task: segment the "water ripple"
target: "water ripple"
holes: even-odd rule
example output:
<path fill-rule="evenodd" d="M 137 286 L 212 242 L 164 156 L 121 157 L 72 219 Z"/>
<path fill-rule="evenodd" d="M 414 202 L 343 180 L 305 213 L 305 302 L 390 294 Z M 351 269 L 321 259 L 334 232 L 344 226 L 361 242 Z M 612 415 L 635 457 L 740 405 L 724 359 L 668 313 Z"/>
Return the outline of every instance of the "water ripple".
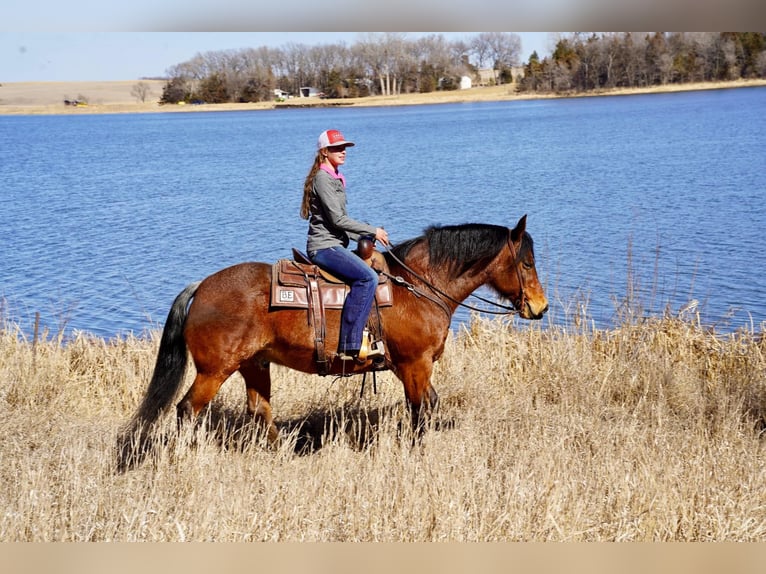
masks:
<path fill-rule="evenodd" d="M 766 160 L 762 137 L 766 130 L 766 88 L 666 95 L 378 109 L 284 110 L 279 112 L 68 116 L 0 116 L 0 179 L 3 183 L 0 249 L 0 308 L 5 318 L 30 326 L 37 311 L 50 329 L 82 330 L 106 337 L 153 328 L 164 321 L 169 304 L 182 287 L 228 265 L 247 260 L 272 261 L 305 244 L 305 223 L 297 217 L 303 180 L 313 158 L 316 135 L 329 126 L 338 127 L 357 141 L 343 169 L 349 181 L 349 209 L 355 217 L 386 226 L 395 242 L 419 235 L 427 225 L 476 221 L 512 225 L 525 213 L 536 244 L 539 273 L 551 299 L 551 321 L 566 323 L 573 308 L 585 303 L 593 320 L 605 327 L 615 318 L 616 309 L 634 288 L 640 304 L 655 312 L 699 299 L 705 321 L 727 330 L 766 320 L 764 259 L 761 234 L 766 217 Z M 469 319 L 468 311 L 459 311 L 455 324 Z"/>

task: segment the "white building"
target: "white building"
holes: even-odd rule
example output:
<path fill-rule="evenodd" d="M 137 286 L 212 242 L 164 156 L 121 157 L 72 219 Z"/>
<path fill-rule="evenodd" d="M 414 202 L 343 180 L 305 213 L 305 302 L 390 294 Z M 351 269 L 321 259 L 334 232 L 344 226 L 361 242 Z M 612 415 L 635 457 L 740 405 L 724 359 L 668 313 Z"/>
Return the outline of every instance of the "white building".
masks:
<path fill-rule="evenodd" d="M 323 95 L 317 88 L 311 87 L 300 87 L 300 97 L 319 97 Z"/>
<path fill-rule="evenodd" d="M 275 98 L 275 99 L 282 100 L 288 99 L 292 97 L 290 93 L 282 90 L 280 89 L 274 89 L 273 91 Z"/>

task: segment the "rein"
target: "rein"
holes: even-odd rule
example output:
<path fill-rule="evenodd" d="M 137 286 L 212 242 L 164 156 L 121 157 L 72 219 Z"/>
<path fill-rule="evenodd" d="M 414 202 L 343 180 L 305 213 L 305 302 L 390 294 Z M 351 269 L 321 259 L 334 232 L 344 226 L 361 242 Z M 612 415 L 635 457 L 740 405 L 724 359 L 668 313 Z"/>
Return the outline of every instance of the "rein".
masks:
<path fill-rule="evenodd" d="M 458 300 L 441 290 L 412 269 L 395 255 L 389 246 L 384 246 L 392 258 L 409 273 L 420 281 L 435 293 L 459 306 L 478 312 L 500 315 L 518 314 L 520 311 L 515 308 L 487 299 L 473 293 L 468 295 L 503 310 L 482 309 Z M 405 287 L 410 291 L 419 296 L 423 296 L 440 306 L 450 318 L 451 311 L 440 297 L 434 297 L 410 283 L 400 276 L 394 276 L 384 271 L 383 273 L 396 283 Z M 522 277 L 516 259 L 516 251 L 511 240 L 509 232 L 507 240 L 512 256 L 520 287 L 519 309 L 521 309 L 526 299 Z"/>

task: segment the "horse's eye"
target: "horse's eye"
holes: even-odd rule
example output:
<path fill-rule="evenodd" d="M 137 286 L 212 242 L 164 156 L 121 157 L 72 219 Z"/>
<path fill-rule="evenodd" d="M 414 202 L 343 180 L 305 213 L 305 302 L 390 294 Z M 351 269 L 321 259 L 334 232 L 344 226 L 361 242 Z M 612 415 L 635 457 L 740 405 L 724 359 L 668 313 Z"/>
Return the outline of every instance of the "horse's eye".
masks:
<path fill-rule="evenodd" d="M 526 270 L 530 270 L 534 267 L 534 263 L 529 261 L 525 261 L 524 260 L 523 265 Z"/>

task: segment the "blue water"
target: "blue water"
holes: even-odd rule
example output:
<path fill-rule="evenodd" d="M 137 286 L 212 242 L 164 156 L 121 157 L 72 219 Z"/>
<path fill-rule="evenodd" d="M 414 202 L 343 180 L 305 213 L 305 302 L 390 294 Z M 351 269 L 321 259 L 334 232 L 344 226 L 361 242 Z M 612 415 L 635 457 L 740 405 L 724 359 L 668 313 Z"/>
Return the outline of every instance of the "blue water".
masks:
<path fill-rule="evenodd" d="M 704 323 L 723 331 L 760 326 L 766 319 L 766 262 L 761 239 L 766 219 L 766 88 L 739 89 L 654 95 L 380 108 L 292 109 L 248 112 L 58 116 L 0 116 L 0 317 L 30 331 L 37 311 L 50 333 L 84 331 L 108 338 L 161 326 L 173 298 L 182 287 L 228 265 L 245 260 L 272 261 L 305 244 L 305 222 L 298 217 L 303 180 L 314 156 L 317 134 L 333 126 L 358 143 L 349 151 L 346 167 L 351 215 L 384 226 L 395 243 L 420 234 L 427 225 L 472 222 L 512 225 L 525 213 L 536 246 L 538 271 L 552 305 L 544 324 L 570 324 L 579 311 L 599 328 L 619 322 L 619 305 L 627 299 L 644 313 L 675 312 L 694 299 Z M 459 311 L 455 325 L 468 320 L 468 311 Z"/>

